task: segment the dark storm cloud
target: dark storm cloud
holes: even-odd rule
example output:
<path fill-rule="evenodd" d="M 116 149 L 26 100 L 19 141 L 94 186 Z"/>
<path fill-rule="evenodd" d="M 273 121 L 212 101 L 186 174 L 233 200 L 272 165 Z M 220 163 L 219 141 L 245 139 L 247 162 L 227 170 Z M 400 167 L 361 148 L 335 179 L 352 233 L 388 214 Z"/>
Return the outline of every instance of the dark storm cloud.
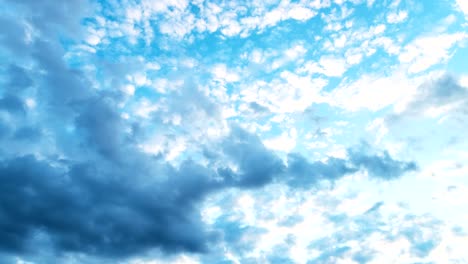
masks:
<path fill-rule="evenodd" d="M 0 246 L 2 250 L 12 252 L 26 252 L 33 249 L 28 247 L 28 241 L 32 240 L 35 232 L 44 232 L 52 242 L 55 248 L 60 251 L 88 253 L 92 255 L 117 256 L 124 256 L 155 247 L 159 247 L 167 251 L 203 251 L 209 237 L 204 231 L 191 202 L 200 198 L 197 185 L 204 182 L 197 181 L 196 167 L 189 168 L 194 179 L 188 183 L 173 185 L 173 181 L 167 181 L 161 184 L 142 182 L 136 177 L 121 174 L 118 169 L 106 172 L 96 164 L 76 164 L 67 169 L 56 168 L 31 156 L 27 156 L 5 161 L 0 165 L 1 186 L 0 202 L 1 206 L 0 228 L 1 232 Z M 188 173 L 183 169 L 174 173 Z"/>

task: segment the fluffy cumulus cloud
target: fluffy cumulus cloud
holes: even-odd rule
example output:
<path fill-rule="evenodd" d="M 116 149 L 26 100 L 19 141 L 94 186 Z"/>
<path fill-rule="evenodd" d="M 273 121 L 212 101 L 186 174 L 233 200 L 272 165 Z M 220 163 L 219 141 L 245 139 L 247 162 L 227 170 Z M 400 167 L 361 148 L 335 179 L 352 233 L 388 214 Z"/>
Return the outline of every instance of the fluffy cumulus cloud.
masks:
<path fill-rule="evenodd" d="M 466 178 L 468 93 L 466 78 L 466 6 L 463 1 L 413 4 L 396 1 L 212 1 L 80 0 L 64 1 L 0 0 L 0 56 L 3 62 L 0 68 L 0 263 L 428 263 L 466 263 L 468 256 L 461 245 L 468 243 L 465 191 L 468 187 Z"/>

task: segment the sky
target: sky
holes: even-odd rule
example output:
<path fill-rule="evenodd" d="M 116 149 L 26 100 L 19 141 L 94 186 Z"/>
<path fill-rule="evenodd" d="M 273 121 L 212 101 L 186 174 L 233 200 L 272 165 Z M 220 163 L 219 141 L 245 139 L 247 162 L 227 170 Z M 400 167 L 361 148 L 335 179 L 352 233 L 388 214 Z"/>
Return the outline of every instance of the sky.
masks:
<path fill-rule="evenodd" d="M 209 0 L 0 0 L 0 263 L 27 264 L 56 263 L 180 264 L 207 263 L 468 263 L 468 140 L 468 0 L 419 1 L 415 0 Z"/>

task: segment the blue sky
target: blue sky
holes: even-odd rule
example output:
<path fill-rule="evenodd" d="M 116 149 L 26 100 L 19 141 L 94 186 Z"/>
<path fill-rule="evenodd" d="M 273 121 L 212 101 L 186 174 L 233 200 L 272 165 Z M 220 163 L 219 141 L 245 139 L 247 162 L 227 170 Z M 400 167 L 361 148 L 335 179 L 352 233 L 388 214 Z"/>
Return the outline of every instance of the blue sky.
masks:
<path fill-rule="evenodd" d="M 468 242 L 468 140 L 468 2 L 464 0 L 421 1 L 409 0 L 284 0 L 246 1 L 128 0 L 70 1 L 0 0 L 0 263 L 126 263 L 131 264 L 190 263 L 468 263 L 465 246 Z"/>

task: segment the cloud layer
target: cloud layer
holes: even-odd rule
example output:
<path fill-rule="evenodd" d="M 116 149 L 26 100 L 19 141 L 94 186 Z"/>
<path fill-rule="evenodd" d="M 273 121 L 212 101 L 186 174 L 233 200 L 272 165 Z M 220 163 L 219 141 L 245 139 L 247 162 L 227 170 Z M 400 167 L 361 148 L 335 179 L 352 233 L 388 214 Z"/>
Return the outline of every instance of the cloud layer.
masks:
<path fill-rule="evenodd" d="M 194 261 L 205 263 L 334 263 L 345 259 L 363 264 L 384 259 L 400 240 L 408 248 L 398 261 L 443 259 L 439 245 L 467 237 L 462 215 L 427 212 L 424 197 L 453 196 L 463 192 L 464 157 L 468 90 L 457 57 L 463 57 L 467 35 L 456 21 L 465 21 L 463 5 L 456 1 L 434 16 L 433 31 L 418 35 L 419 27 L 399 33 L 398 25 L 428 20 L 414 15 L 419 9 L 410 3 L 361 1 L 260 1 L 232 3 L 203 1 L 64 1 L 1 0 L 0 56 L 4 62 L 0 70 L 0 263 L 140 263 Z M 421 195 L 413 195 L 412 185 L 421 185 Z M 440 174 L 452 175 L 444 181 L 433 177 Z M 400 219 L 396 226 L 391 226 L 392 219 Z M 444 208 L 445 199 L 437 208 Z"/>

